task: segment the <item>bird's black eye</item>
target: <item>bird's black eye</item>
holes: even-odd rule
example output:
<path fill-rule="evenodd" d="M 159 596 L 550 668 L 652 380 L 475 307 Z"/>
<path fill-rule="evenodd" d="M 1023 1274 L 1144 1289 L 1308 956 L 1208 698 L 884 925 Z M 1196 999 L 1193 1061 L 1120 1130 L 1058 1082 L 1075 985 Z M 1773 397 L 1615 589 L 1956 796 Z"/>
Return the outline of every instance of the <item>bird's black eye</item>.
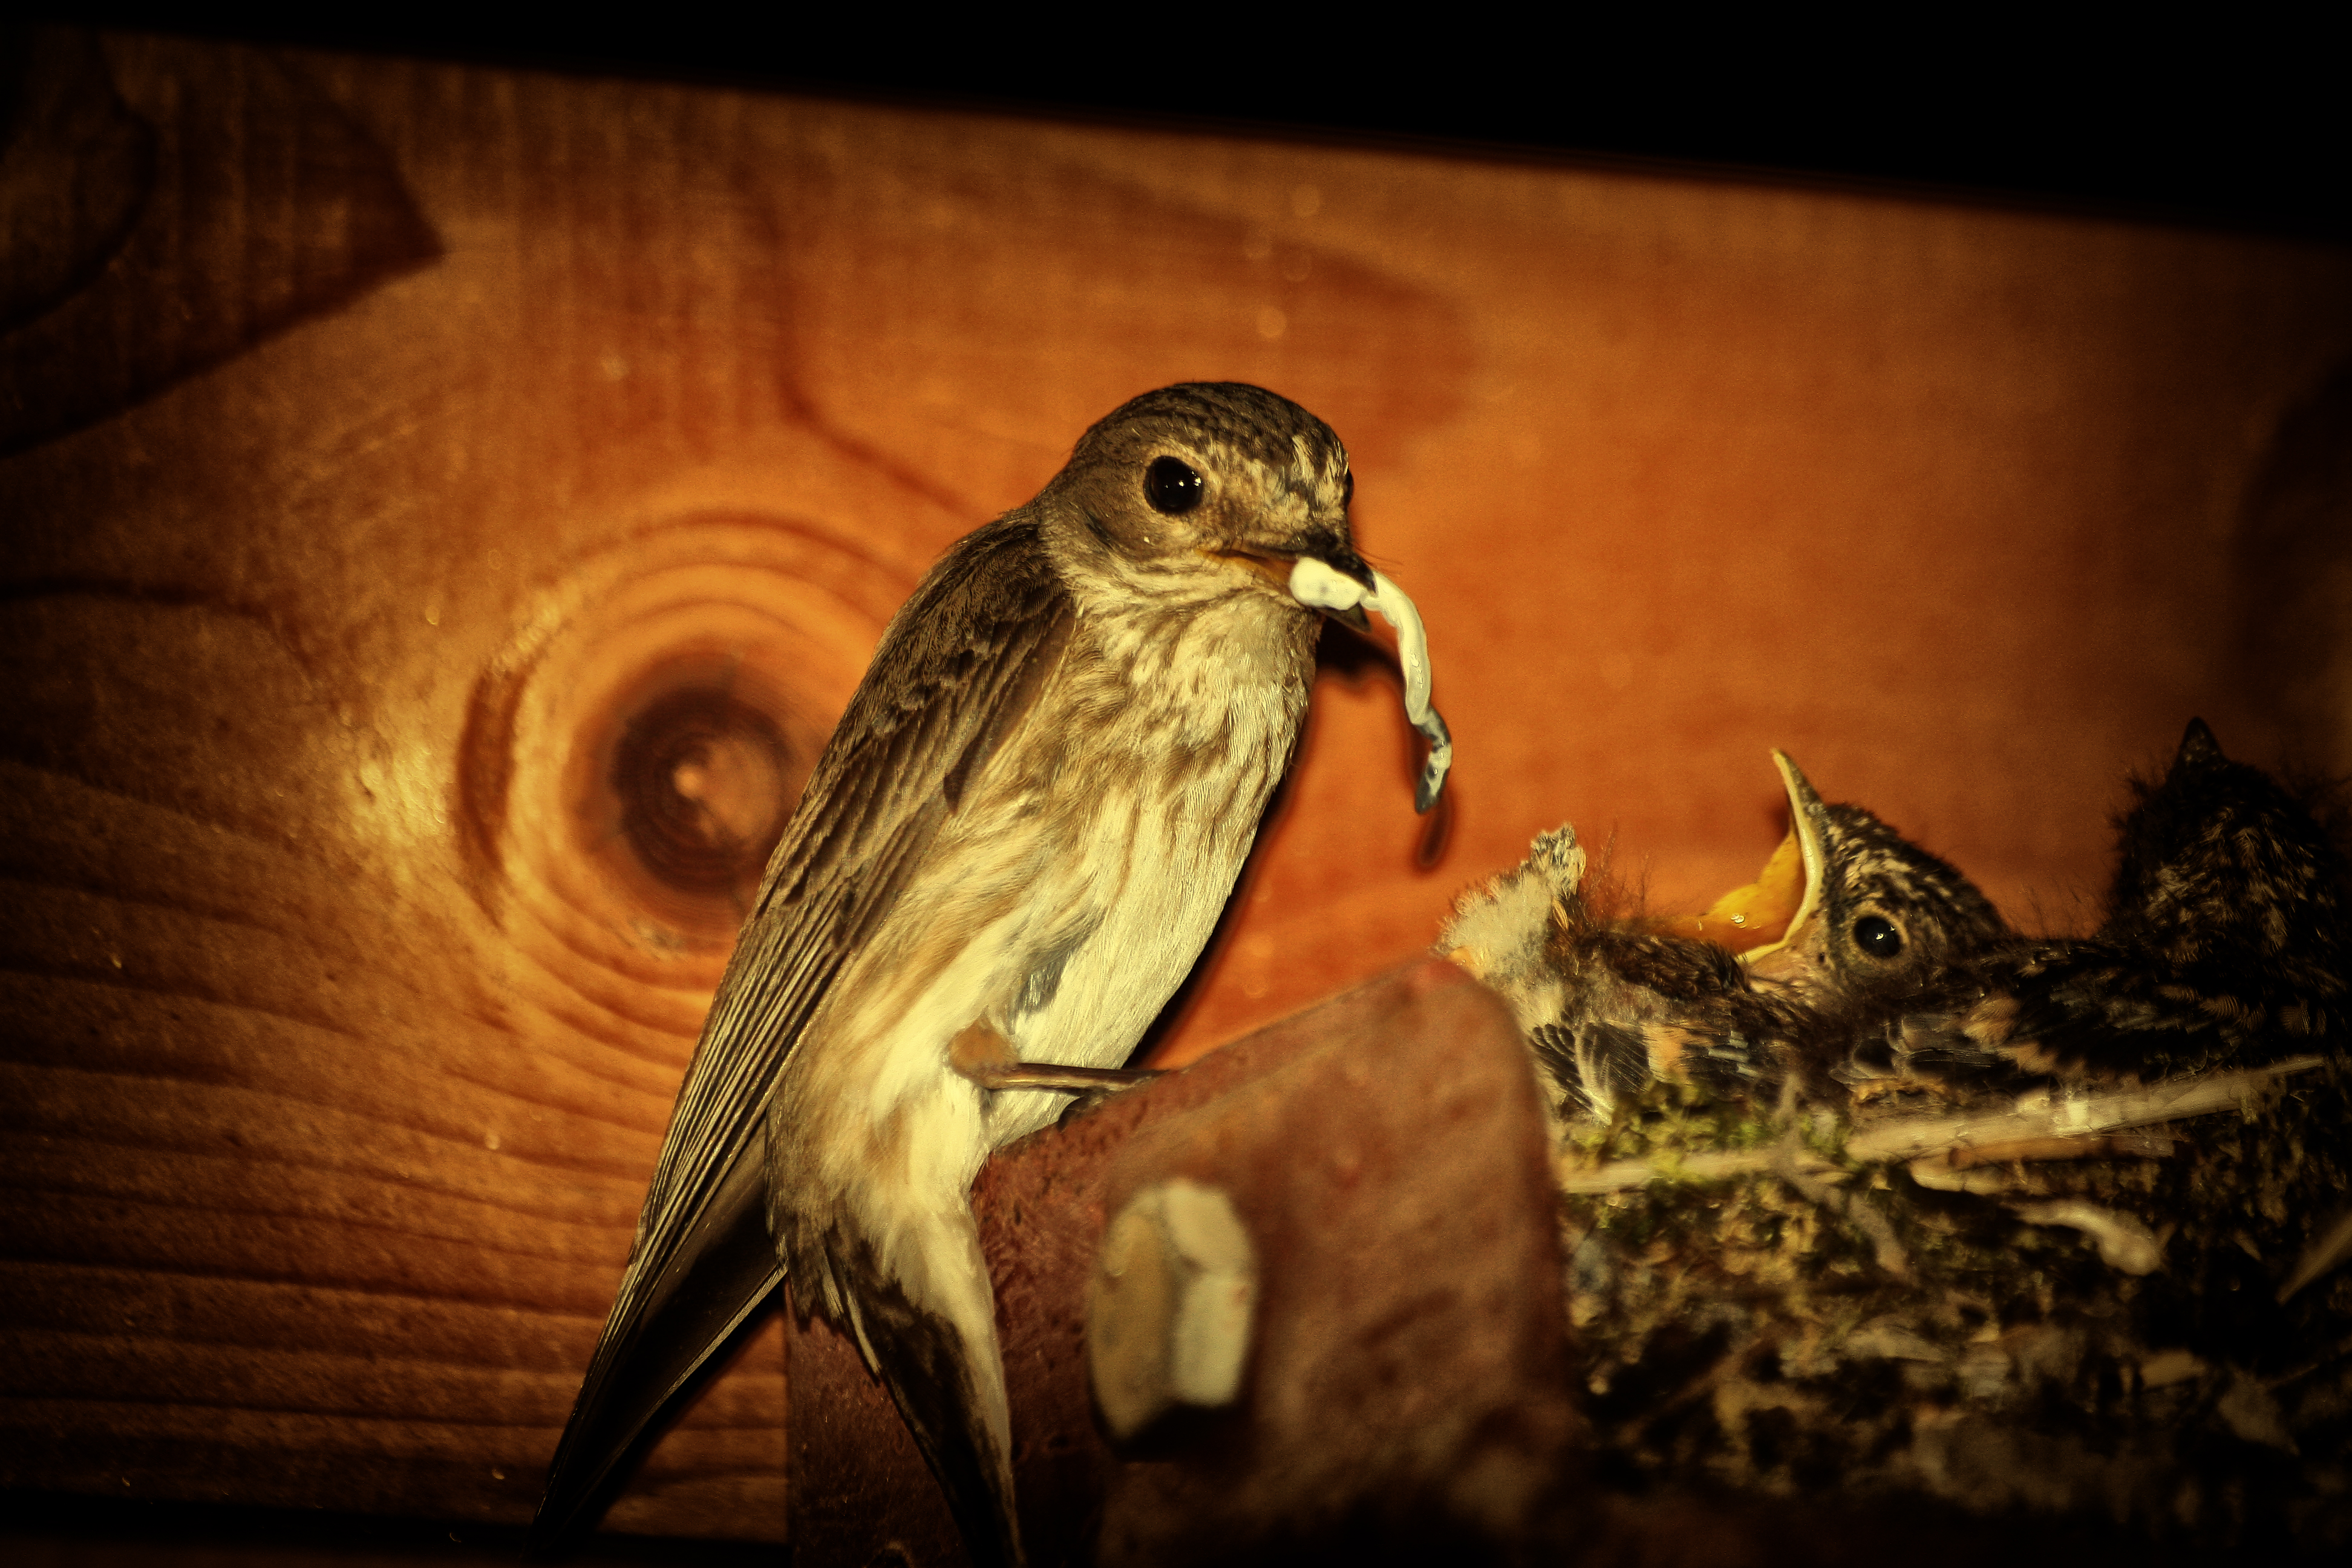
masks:
<path fill-rule="evenodd" d="M 1902 952 L 1903 936 L 1894 923 L 1881 916 L 1868 914 L 1854 921 L 1852 933 L 1855 943 L 1866 953 L 1878 959 L 1891 959 Z"/>
<path fill-rule="evenodd" d="M 1144 488 L 1149 503 L 1157 510 L 1172 516 L 1193 510 L 1203 499 L 1204 486 L 1201 474 L 1177 458 L 1164 456 L 1154 459 L 1147 469 Z"/>

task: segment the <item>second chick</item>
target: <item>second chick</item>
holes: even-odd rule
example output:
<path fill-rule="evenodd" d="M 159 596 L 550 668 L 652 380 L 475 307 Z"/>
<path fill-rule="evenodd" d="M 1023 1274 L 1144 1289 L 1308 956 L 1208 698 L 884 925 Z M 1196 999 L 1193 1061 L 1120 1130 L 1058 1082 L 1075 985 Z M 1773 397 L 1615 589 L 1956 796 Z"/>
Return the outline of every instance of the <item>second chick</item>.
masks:
<path fill-rule="evenodd" d="M 1997 911 L 1966 877 L 1860 806 L 1824 804 L 1792 760 L 1775 752 L 1792 814 L 1789 839 L 1756 885 L 1727 896 L 1705 916 L 1662 920 L 1607 915 L 1585 893 L 1588 856 L 1567 826 L 1537 837 L 1523 865 L 1462 898 L 1437 946 L 1503 994 L 1545 1076 L 1557 1119 L 1607 1115 L 1655 1078 L 1679 1079 L 1711 1096 L 1737 1097 L 1785 1080 L 1802 1039 L 1850 1034 L 1865 1015 L 1900 1012 L 1915 988 L 2006 932 Z"/>

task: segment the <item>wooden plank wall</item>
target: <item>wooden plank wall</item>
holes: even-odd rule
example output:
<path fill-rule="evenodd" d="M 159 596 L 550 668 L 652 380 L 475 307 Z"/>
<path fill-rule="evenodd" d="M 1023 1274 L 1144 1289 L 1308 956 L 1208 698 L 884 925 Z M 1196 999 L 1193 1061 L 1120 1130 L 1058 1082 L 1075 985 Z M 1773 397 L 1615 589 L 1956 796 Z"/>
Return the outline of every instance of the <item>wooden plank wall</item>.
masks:
<path fill-rule="evenodd" d="M 1421 867 L 1393 684 L 1343 657 L 1320 687 L 1312 740 L 1225 947 L 1166 1051 L 1180 1059 L 1386 965 L 1428 942 L 1453 892 L 1570 817 L 1666 901 L 1744 879 L 1779 836 L 1770 745 L 1956 858 L 2026 923 L 2081 921 L 2124 769 L 2159 758 L 2192 711 L 2259 756 L 2290 746 L 2233 668 L 2232 552 L 2281 428 L 2352 355 L 2352 257 L 2319 247 L 1826 190 L 1018 120 L 114 36 L 39 35 L 31 110 L 0 159 L 8 279 L 0 296 L 0 1486 L 516 1522 L 526 1518 L 614 1283 L 673 1090 L 725 952 L 742 869 L 728 847 L 772 830 L 892 607 L 948 540 L 1034 491 L 1087 423 L 1134 392 L 1184 377 L 1261 381 L 1322 412 L 1354 451 L 1362 542 L 1423 607 L 1459 751 L 1457 814 L 1436 865 Z M 665 1446 L 610 1521 L 620 1531 L 780 1537 L 782 1371 L 772 1329 Z M 706 736 L 709 818 L 663 819 L 664 743 Z"/>

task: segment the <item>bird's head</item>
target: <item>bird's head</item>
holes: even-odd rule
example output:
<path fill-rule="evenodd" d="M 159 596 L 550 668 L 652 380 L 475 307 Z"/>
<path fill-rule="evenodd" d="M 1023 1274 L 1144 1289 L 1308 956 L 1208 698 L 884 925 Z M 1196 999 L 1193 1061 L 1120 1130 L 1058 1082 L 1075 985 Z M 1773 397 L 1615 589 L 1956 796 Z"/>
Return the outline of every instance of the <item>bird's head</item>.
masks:
<path fill-rule="evenodd" d="M 1801 893 L 1781 940 L 1742 954 L 1752 974 L 1806 994 L 1836 990 L 1849 994 L 1885 991 L 1912 984 L 2005 931 L 1994 908 L 1965 876 L 1941 858 L 1908 840 L 1872 813 L 1859 806 L 1825 804 L 1786 753 L 1774 752 L 1792 811 L 1790 834 L 1802 867 Z"/>
<path fill-rule="evenodd" d="M 1059 547 L 1073 559 L 1109 572 L 1143 592 L 1186 597 L 1238 591 L 1264 594 L 1303 610 L 1288 586 L 1298 561 L 1313 558 L 1369 590 L 1373 573 L 1354 550 L 1347 515 L 1354 486 L 1345 448 L 1332 429 L 1306 409 L 1268 391 L 1241 384 L 1202 383 L 1173 385 L 1138 397 L 1104 417 L 1081 437 L 1068 465 L 1038 499 Z"/>
<path fill-rule="evenodd" d="M 1756 979 L 1786 988 L 1810 1002 L 1898 991 L 2002 934 L 2004 926 L 1989 900 L 1955 868 L 1908 840 L 1864 807 L 1825 804 L 1790 758 L 1774 752 L 1791 812 L 1789 834 L 1755 882 L 1727 894 L 1702 915 L 1664 917 L 1660 928 L 1732 949 Z"/>
<path fill-rule="evenodd" d="M 2336 952 L 2352 936 L 2352 923 L 2337 913 L 2352 883 L 2342 849 L 2305 800 L 2260 768 L 2228 757 L 2203 720 L 2191 720 L 2173 761 L 2159 782 L 2133 781 L 2136 803 L 2118 821 L 2118 860 L 2102 934 L 2162 952 L 2174 963 L 2224 952 L 2240 954 Z"/>

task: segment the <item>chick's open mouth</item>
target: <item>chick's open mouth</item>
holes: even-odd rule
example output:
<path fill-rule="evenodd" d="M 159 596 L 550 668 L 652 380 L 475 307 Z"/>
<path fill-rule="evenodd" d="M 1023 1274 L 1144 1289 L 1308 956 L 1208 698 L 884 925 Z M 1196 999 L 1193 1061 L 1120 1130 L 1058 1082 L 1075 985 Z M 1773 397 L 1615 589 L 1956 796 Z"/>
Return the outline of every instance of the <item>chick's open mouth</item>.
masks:
<path fill-rule="evenodd" d="M 1807 928 L 1818 917 L 1823 855 L 1819 826 L 1807 805 L 1814 792 L 1786 753 L 1773 752 L 1790 805 L 1790 826 L 1754 880 L 1724 894 L 1702 912 L 1657 916 L 1654 927 L 1666 933 L 1706 941 L 1732 952 L 1751 968 L 1801 942 Z"/>

